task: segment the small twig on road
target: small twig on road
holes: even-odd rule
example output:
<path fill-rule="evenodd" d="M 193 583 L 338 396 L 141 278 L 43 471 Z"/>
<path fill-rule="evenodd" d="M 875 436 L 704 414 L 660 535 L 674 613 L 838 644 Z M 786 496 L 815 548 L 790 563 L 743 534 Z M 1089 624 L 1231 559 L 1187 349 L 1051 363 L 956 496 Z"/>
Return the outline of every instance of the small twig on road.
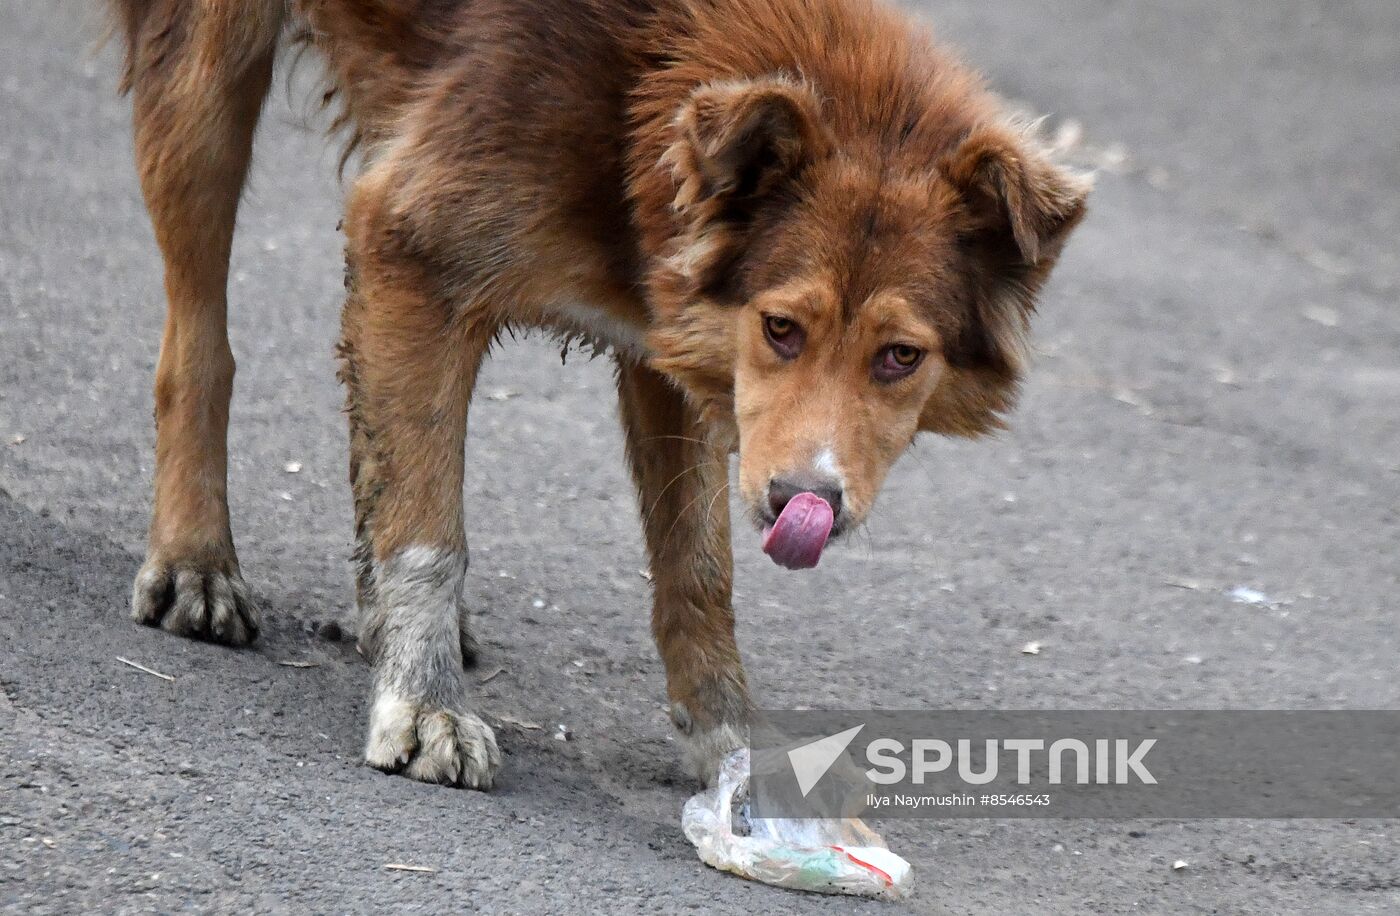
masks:
<path fill-rule="evenodd" d="M 277 663 L 283 667 L 296 668 L 313 668 L 321 666 L 319 662 L 299 660 L 282 660 Z"/>
<path fill-rule="evenodd" d="M 515 726 L 525 730 L 539 730 L 543 729 L 543 725 L 530 721 L 520 719 L 507 714 L 500 714 L 497 719 L 502 723 Z"/>
<path fill-rule="evenodd" d="M 399 871 L 418 873 L 434 874 L 438 872 L 438 868 L 397 863 L 387 863 L 382 867 L 386 870 Z"/>
<path fill-rule="evenodd" d="M 147 674 L 151 675 L 169 682 L 175 682 L 175 677 L 165 674 L 123 657 L 117 655 L 116 660 L 124 664 Z"/>

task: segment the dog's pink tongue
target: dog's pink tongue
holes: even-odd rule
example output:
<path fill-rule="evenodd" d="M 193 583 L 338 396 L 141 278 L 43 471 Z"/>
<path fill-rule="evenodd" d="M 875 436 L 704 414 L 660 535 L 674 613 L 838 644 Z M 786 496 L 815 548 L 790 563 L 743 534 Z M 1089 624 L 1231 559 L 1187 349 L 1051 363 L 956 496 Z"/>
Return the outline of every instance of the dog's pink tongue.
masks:
<path fill-rule="evenodd" d="M 816 566 L 834 523 L 833 510 L 827 502 L 811 492 L 802 492 L 791 498 L 775 522 L 764 534 L 762 548 L 777 564 L 791 569 L 804 569 Z"/>

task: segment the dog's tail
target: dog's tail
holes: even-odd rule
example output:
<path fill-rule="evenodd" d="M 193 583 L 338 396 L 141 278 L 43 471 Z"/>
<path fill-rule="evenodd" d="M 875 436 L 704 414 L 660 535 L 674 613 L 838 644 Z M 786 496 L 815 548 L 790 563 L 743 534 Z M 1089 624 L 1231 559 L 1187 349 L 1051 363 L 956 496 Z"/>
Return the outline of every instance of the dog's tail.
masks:
<path fill-rule="evenodd" d="M 451 43 L 452 25 L 463 0 L 104 0 L 111 13 L 110 33 L 122 37 L 126 52 L 120 90 L 127 93 L 143 79 L 144 73 L 167 65 L 170 58 L 190 48 L 217 49 L 213 57 L 222 71 L 209 76 L 235 78 L 248 64 L 264 59 L 284 37 L 319 52 L 326 66 L 326 105 L 338 99 L 342 109 L 333 126 L 349 128 L 351 146 L 377 138 L 407 103 L 422 74 L 440 59 Z"/>
<path fill-rule="evenodd" d="M 124 95 L 131 91 L 136 64 L 136 51 L 143 24 L 150 10 L 155 4 L 154 0 L 104 0 L 110 20 L 103 43 L 118 37 L 123 41 L 124 61 L 120 83 L 120 92 Z"/>
<path fill-rule="evenodd" d="M 288 17 L 288 0 L 104 0 L 110 15 L 109 37 L 120 37 L 126 51 L 119 90 L 125 94 L 135 86 L 145 72 L 168 65 L 171 57 L 192 46 L 219 47 L 218 71 L 208 74 L 211 79 L 239 73 L 251 62 L 267 56 L 278 42 Z"/>
<path fill-rule="evenodd" d="M 109 25 L 103 40 L 103 44 L 118 36 L 122 37 L 124 50 L 124 61 L 119 89 L 123 95 L 131 90 L 134 67 L 134 50 L 146 12 L 152 4 L 147 0 L 106 0 L 105 4 L 109 15 Z"/>

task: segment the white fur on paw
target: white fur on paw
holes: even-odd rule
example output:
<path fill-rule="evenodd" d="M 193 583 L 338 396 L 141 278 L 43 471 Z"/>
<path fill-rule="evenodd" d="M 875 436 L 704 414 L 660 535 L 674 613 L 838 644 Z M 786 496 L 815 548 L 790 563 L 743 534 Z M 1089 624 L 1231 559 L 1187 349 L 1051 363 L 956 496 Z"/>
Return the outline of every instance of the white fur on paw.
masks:
<path fill-rule="evenodd" d="M 173 634 L 235 646 L 244 646 L 256 638 L 259 627 L 259 614 L 246 585 L 236 571 L 216 567 L 171 566 L 153 557 L 142 568 L 135 579 L 132 596 L 132 616 L 148 626 L 158 626 Z"/>
<path fill-rule="evenodd" d="M 390 691 L 383 691 L 377 698 L 371 713 L 369 736 L 365 754 L 367 763 L 386 772 L 400 773 L 416 780 L 482 790 L 490 789 L 501 763 L 500 753 L 492 730 L 475 714 L 447 710 L 404 698 Z"/>
<path fill-rule="evenodd" d="M 734 750 L 748 745 L 749 739 L 747 727 L 723 724 L 715 728 L 704 730 L 697 729 L 690 734 L 678 733 L 677 738 L 682 749 L 684 769 L 707 787 L 715 777 L 723 760 Z"/>

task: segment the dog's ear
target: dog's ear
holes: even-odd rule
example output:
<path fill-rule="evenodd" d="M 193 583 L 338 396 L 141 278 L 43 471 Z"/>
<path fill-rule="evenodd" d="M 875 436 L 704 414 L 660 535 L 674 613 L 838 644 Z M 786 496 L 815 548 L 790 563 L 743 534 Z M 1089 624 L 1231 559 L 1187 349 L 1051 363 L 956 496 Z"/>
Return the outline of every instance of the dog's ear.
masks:
<path fill-rule="evenodd" d="M 1052 163 L 1031 137 L 1008 127 L 975 128 L 940 164 L 941 172 L 963 199 L 963 212 L 957 235 L 968 257 L 969 291 L 962 328 L 945 353 L 949 369 L 921 416 L 921 429 L 961 435 L 976 435 L 1001 426 L 1000 416 L 1012 407 L 1018 381 L 1025 367 L 1029 324 L 1037 295 L 1074 227 L 1081 221 L 1092 182 Z"/>
<path fill-rule="evenodd" d="M 973 130 L 941 164 L 942 173 L 963 196 L 967 217 L 962 236 L 970 245 L 987 249 L 984 254 L 1004 256 L 1011 254 L 1025 266 L 1034 267 L 1046 260 L 1054 261 L 1070 231 L 1082 217 L 1092 181 L 1055 166 L 1038 148 L 1033 139 L 1014 130 L 1000 127 L 981 127 Z"/>
<path fill-rule="evenodd" d="M 676 183 L 675 208 L 681 214 L 705 204 L 732 206 L 760 199 L 804 164 L 825 154 L 830 144 L 817 97 L 808 86 L 779 77 L 712 83 L 698 88 L 684 104 L 676 117 L 676 140 L 663 157 L 663 164 L 670 167 Z"/>

